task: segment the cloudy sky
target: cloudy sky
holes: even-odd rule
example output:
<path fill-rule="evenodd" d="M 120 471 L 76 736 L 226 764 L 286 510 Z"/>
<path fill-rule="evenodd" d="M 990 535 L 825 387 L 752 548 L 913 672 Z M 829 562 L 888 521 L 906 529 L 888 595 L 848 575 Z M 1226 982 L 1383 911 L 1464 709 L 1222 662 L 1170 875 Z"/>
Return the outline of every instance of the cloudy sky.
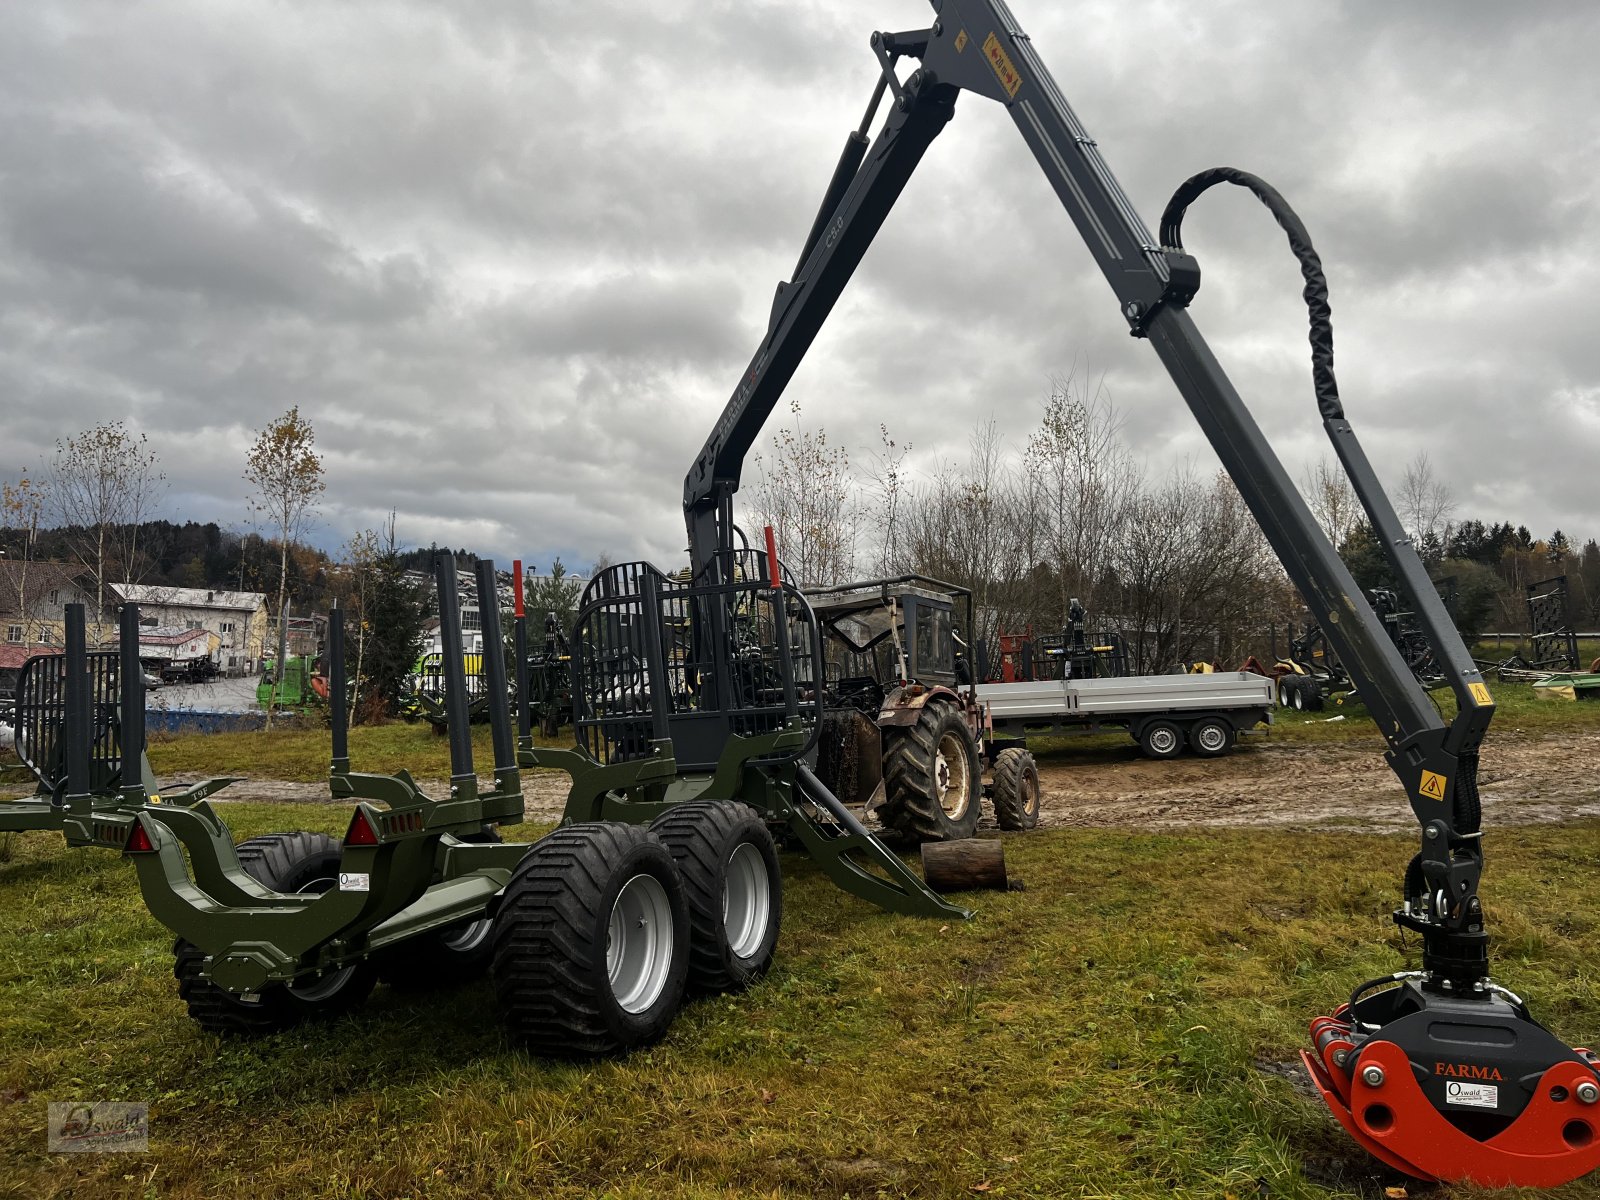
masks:
<path fill-rule="evenodd" d="M 773 285 L 790 270 L 846 131 L 858 121 L 874 77 L 868 34 L 929 24 L 922 0 L 521 0 L 512 4 L 79 2 L 8 5 L 0 45 L 0 478 L 13 478 L 76 429 L 120 417 L 147 433 L 170 479 L 167 515 L 245 525 L 242 459 L 254 431 L 295 403 L 315 424 L 329 479 L 317 540 L 330 548 L 395 508 L 402 538 L 585 567 L 598 554 L 673 562 L 682 551 L 681 480 L 763 334 Z M 1309 225 L 1330 275 L 1340 382 L 1352 420 L 1391 481 L 1425 448 L 1456 490 L 1461 513 L 1600 537 L 1593 478 L 1600 453 L 1600 77 L 1600 4 L 1572 3 L 1012 0 L 1016 14 L 1151 227 L 1176 183 L 1212 164 L 1253 169 L 1283 190 Z M 974 421 L 991 415 L 1023 437 L 1054 373 L 1103 377 L 1136 451 L 1156 471 L 1216 463 L 1148 347 L 1129 338 L 1108 290 L 1002 108 L 969 95 L 912 182 L 790 388 L 806 419 L 865 458 L 883 420 L 921 463 L 962 452 Z M 1319 456 L 1296 266 L 1269 216 L 1241 191 L 1223 188 L 1192 210 L 1184 238 L 1207 272 L 1193 314 L 1294 471 Z"/>

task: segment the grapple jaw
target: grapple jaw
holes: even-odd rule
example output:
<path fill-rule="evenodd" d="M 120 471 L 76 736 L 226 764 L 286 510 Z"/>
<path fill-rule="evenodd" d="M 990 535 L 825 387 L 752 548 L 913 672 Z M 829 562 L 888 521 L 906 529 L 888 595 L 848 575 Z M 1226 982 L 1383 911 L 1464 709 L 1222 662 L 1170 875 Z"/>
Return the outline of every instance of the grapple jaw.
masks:
<path fill-rule="evenodd" d="M 1568 1048 L 1529 1016 L 1520 999 L 1499 988 L 1462 998 L 1428 988 L 1415 977 L 1396 976 L 1367 985 L 1331 1016 L 1314 1019 L 1310 1028 L 1314 1052 L 1302 1052 L 1302 1060 L 1325 1103 L 1353 1138 L 1380 1160 L 1419 1179 L 1503 1187 L 1554 1187 L 1600 1168 L 1600 1058 L 1587 1050 Z M 1383 982 L 1400 986 L 1368 990 Z"/>

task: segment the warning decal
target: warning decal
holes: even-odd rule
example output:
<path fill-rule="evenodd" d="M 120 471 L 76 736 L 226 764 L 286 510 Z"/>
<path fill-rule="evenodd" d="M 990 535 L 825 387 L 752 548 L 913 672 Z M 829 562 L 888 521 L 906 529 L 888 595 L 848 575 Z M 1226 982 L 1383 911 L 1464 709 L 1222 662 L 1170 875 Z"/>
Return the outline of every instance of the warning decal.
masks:
<path fill-rule="evenodd" d="M 963 52 L 968 40 L 968 36 L 965 30 L 961 29 L 958 33 L 954 43 L 957 53 Z"/>
<path fill-rule="evenodd" d="M 1446 793 L 1447 780 L 1445 776 L 1435 772 L 1424 770 L 1421 775 L 1420 790 L 1422 795 L 1434 800 L 1443 801 Z"/>
<path fill-rule="evenodd" d="M 1493 704 L 1492 696 L 1484 683 L 1480 682 L 1469 683 L 1469 691 L 1478 704 L 1487 706 Z"/>
<path fill-rule="evenodd" d="M 1021 83 L 1020 76 L 996 35 L 992 31 L 987 37 L 983 45 L 984 55 L 990 63 L 1008 97 L 1015 98 Z"/>

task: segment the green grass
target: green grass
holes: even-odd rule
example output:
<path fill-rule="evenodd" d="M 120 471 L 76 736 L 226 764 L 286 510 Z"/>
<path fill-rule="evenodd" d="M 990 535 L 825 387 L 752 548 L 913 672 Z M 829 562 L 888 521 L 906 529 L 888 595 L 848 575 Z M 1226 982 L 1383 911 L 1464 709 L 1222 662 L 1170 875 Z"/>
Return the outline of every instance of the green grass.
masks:
<path fill-rule="evenodd" d="M 328 729 L 303 721 L 267 732 L 261 730 L 210 734 L 184 734 L 153 739 L 148 751 L 153 769 L 160 778 L 178 774 L 235 774 L 257 778 L 307 782 L 326 780 L 330 749 Z M 353 770 L 391 774 L 404 766 L 418 779 L 447 777 L 451 774 L 448 739 L 425 722 L 396 722 L 375 726 L 360 726 L 349 731 Z M 488 724 L 473 725 L 474 761 L 481 774 L 489 774 L 493 760 Z M 549 744 L 571 744 L 569 734 Z"/>
<path fill-rule="evenodd" d="M 691 1002 L 663 1044 L 619 1062 L 575 1066 L 537 1061 L 509 1047 L 498 1032 L 490 988 L 480 981 L 418 997 L 380 991 L 354 1016 L 244 1044 L 200 1033 L 185 1017 L 170 978 L 170 937 L 142 910 L 131 871 L 110 853 L 67 850 L 56 835 L 17 836 L 0 871 L 0 1139 L 8 1165 L 0 1195 L 206 1197 L 937 1197 L 1378 1196 L 1391 1183 L 1285 1075 L 1310 1017 L 1332 1009 L 1356 982 L 1407 962 L 1387 915 L 1409 839 L 1235 831 L 1182 835 L 1057 830 L 1008 838 L 1009 867 L 1026 891 L 969 897 L 978 917 L 967 924 L 889 917 L 835 891 L 805 861 L 786 857 L 787 917 L 776 970 L 747 994 Z M 1582 824 L 1497 835 L 1487 887 L 1500 979 L 1527 995 L 1557 1034 L 1583 1045 L 1600 1039 L 1594 947 L 1600 928 L 1600 824 Z M 151 1104 L 152 1144 L 149 1154 L 57 1157 L 44 1154 L 44 1104 L 53 1099 L 117 1099 Z M 240 837 L 292 826 L 335 831 L 346 814 L 333 806 L 235 806 L 227 812 Z M 1472 1196 L 1473 1190 L 1411 1187 L 1411 1195 Z M 1600 1187 L 1580 1182 L 1557 1195 L 1600 1196 Z"/>

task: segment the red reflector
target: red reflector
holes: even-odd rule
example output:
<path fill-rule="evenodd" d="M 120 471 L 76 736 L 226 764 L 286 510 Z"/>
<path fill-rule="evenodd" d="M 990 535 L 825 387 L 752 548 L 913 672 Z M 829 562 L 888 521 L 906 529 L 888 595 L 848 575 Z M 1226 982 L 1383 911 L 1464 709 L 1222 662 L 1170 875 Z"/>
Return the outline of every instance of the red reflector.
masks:
<path fill-rule="evenodd" d="M 364 811 L 358 808 L 353 816 L 344 839 L 344 845 L 367 846 L 378 846 L 378 838 Z"/>
<path fill-rule="evenodd" d="M 513 560 L 513 577 L 514 617 L 525 617 L 524 604 L 524 584 L 521 559 Z"/>
<path fill-rule="evenodd" d="M 124 847 L 124 853 L 150 853 L 156 851 L 153 843 L 142 822 L 136 821 L 133 825 Z"/>

